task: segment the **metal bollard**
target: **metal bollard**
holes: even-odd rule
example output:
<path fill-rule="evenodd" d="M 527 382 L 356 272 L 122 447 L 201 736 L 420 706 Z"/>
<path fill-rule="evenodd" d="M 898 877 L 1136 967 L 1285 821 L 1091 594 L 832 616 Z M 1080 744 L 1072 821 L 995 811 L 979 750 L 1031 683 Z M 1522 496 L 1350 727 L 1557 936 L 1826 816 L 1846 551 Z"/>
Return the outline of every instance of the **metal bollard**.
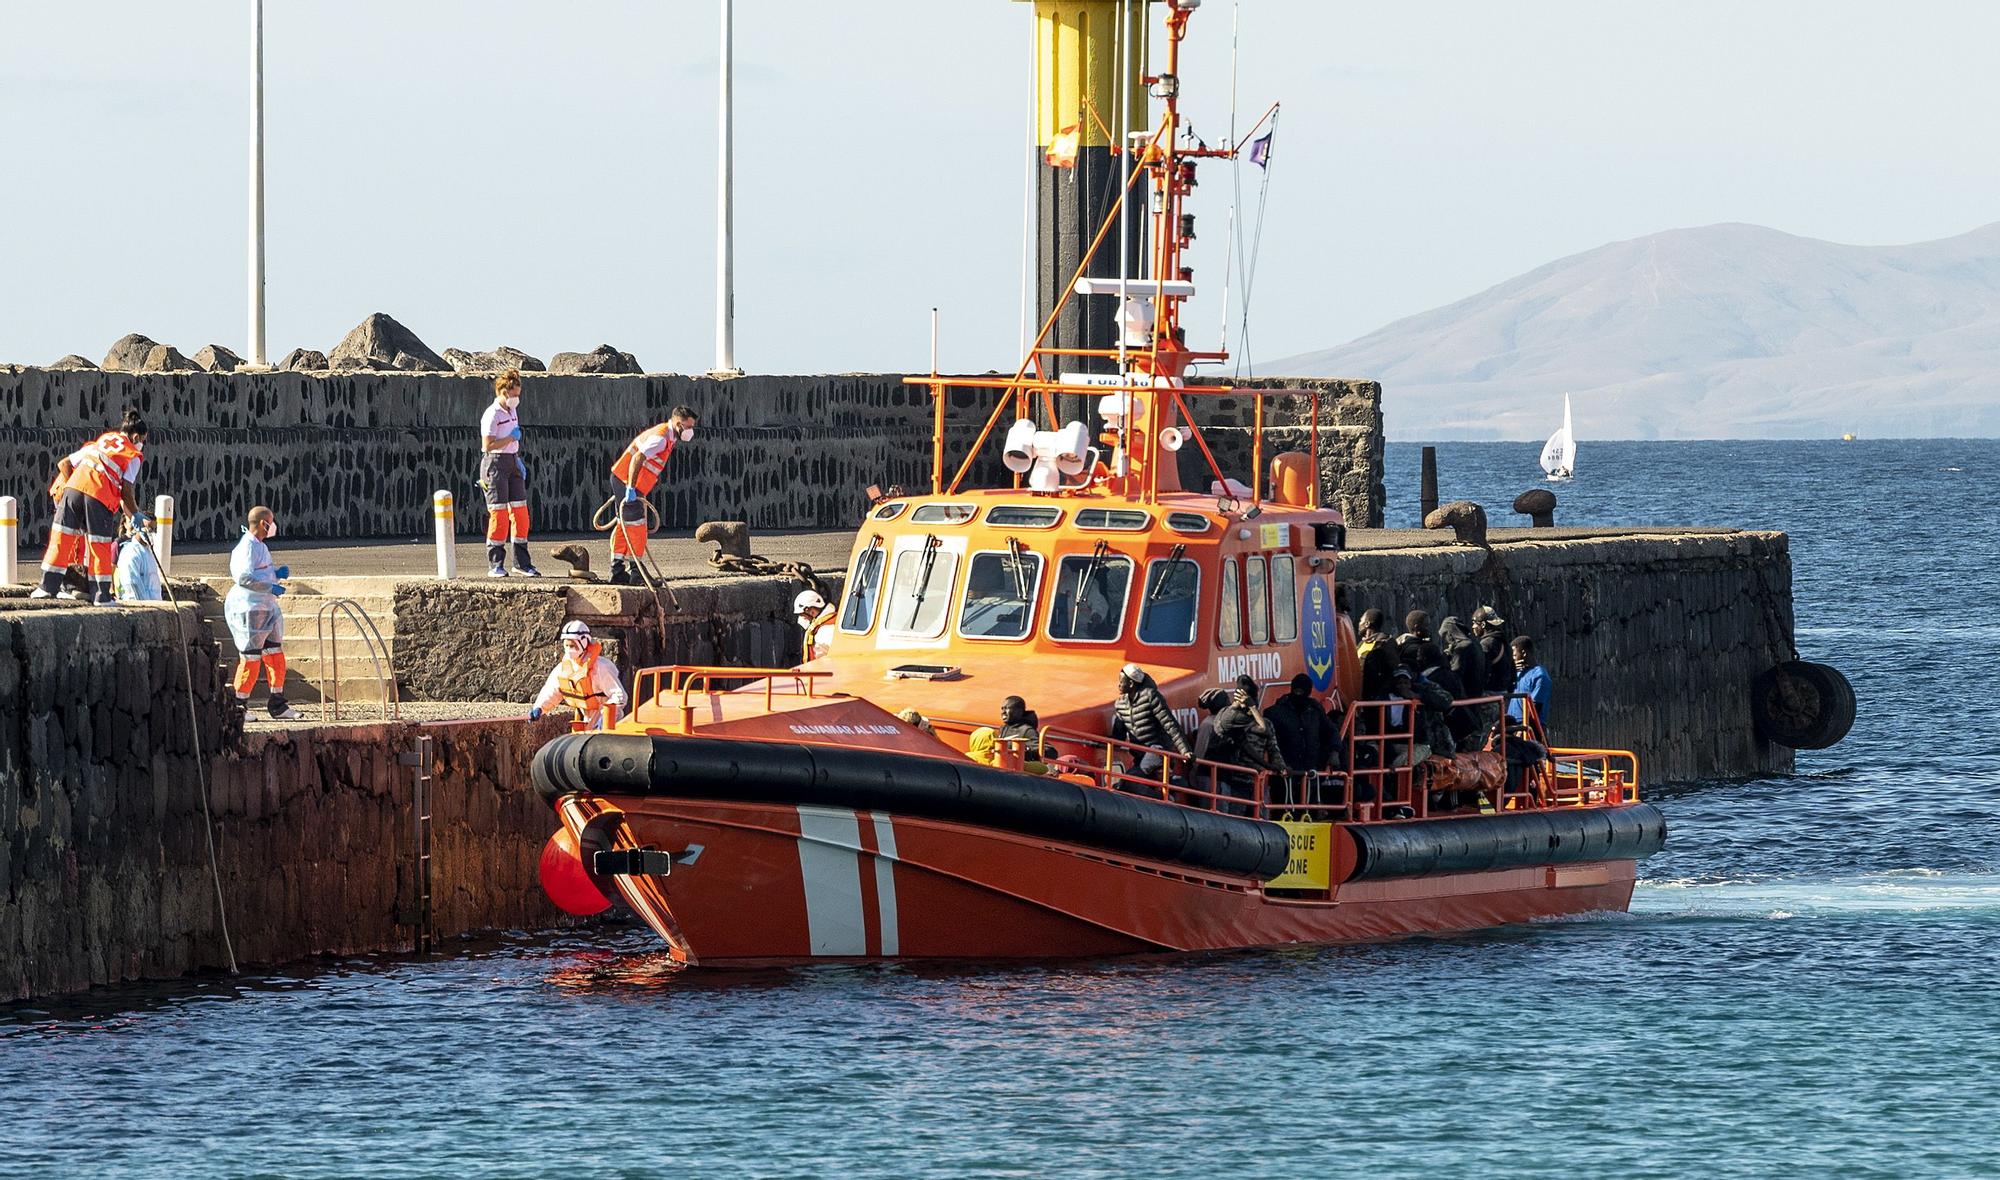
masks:
<path fill-rule="evenodd" d="M 447 490 L 438 490 L 433 496 L 438 574 L 439 579 L 453 579 L 456 575 L 455 513 L 452 494 Z"/>
<path fill-rule="evenodd" d="M 162 577 L 170 576 L 174 525 L 174 499 L 169 495 L 162 494 L 155 497 L 154 514 L 155 527 L 152 540 L 153 548 L 159 564 Z"/>
<path fill-rule="evenodd" d="M 0 497 L 0 584 L 11 585 L 17 581 L 18 533 L 18 502 L 13 496 Z"/>

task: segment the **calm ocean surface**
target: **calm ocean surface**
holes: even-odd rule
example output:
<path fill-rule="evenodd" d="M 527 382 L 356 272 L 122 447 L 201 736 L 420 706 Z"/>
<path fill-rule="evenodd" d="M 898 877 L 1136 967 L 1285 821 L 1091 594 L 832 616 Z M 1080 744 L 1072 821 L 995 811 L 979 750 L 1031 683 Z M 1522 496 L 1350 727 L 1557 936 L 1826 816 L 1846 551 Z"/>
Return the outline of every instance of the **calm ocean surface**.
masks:
<path fill-rule="evenodd" d="M 961 968 L 826 968 L 727 976 L 675 974 L 644 930 L 496 941 L 448 961 L 375 960 L 96 995 L 55 1008 L 0 1009 L 0 1174 L 158 1176 L 1151 1175 L 1737 1176 L 1994 1176 L 2000 1164 L 2000 598 L 2000 441 L 1585 443 L 1576 481 L 1560 489 L 1559 523 L 1759 524 L 1791 532 L 1802 653 L 1845 669 L 1862 703 L 1851 737 L 1780 779 L 1685 784 L 1652 792 L 1673 824 L 1669 850 L 1647 863 L 1631 913 L 1384 946 L 1137 961 Z M 1442 445 L 1443 496 L 1485 502 L 1497 525 L 1535 472 L 1536 444 Z M 1419 448 L 1390 449 L 1391 525 L 1413 522 Z"/>

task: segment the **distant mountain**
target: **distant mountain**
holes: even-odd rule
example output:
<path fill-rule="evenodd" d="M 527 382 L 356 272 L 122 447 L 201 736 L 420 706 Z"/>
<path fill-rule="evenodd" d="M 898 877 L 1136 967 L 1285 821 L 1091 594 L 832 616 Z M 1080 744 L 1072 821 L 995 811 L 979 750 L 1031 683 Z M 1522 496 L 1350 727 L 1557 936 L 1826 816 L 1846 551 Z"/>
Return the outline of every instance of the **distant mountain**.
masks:
<path fill-rule="evenodd" d="M 1764 437 L 2000 435 L 2000 222 L 1960 236 L 1916 245 L 1867 247 L 1833 244 L 1740 223 L 1676 230 L 1608 245 L 1552 263 L 1450 305 L 1401 320 L 1343 346 L 1258 365 L 1274 375 L 1369 377 L 1383 382 L 1387 431 L 1396 438 L 1541 438 L 1560 421 L 1562 393 L 1573 393 L 1579 439 Z"/>

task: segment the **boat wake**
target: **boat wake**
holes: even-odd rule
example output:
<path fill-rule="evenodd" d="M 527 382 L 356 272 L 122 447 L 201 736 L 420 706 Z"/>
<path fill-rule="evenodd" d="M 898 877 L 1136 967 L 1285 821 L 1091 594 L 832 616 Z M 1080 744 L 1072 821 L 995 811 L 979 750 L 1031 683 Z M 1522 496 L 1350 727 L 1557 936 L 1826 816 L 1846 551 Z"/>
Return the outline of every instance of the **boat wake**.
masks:
<path fill-rule="evenodd" d="M 1691 878 L 1638 882 L 1631 908 L 1635 916 L 1653 918 L 1747 918 L 1786 919 L 1889 914 L 1931 914 L 1965 915 L 1985 911 L 2000 912 L 2000 873 L 1966 873 L 1916 868 L 1844 877 L 1808 879 L 1768 878 L 1721 880 Z"/>

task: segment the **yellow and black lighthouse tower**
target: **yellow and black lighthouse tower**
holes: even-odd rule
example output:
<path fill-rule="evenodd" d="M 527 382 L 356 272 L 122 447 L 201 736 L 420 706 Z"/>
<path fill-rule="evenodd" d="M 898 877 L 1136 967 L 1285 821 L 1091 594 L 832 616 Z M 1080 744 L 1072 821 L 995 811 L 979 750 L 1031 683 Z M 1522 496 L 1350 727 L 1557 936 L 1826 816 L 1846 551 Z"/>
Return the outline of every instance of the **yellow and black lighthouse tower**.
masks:
<path fill-rule="evenodd" d="M 1128 132 L 1151 132 L 1146 83 L 1146 0 L 1032 0 L 1035 26 L 1036 326 L 1047 321 L 1124 187 L 1132 161 Z M 1070 300 L 1044 342 L 1052 348 L 1117 348 L 1116 295 L 1084 295 Z M 1126 199 L 1124 264 L 1130 277 L 1144 273 L 1148 191 L 1142 181 Z M 1092 277 L 1117 277 L 1121 261 L 1117 228 L 1108 235 L 1085 273 Z M 1079 371 L 1111 368 L 1109 362 L 1079 358 L 1067 367 Z M 1064 167 L 1073 146 L 1073 162 Z"/>

